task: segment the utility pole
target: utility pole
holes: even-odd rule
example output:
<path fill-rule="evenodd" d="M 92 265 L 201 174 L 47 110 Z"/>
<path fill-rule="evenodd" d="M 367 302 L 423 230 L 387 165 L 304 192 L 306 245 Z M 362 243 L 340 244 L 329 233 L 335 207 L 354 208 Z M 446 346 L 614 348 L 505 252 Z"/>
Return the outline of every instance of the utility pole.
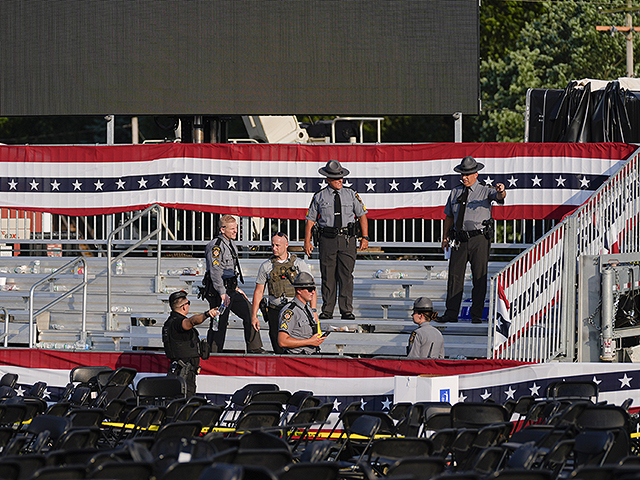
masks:
<path fill-rule="evenodd" d="M 623 34 L 626 40 L 626 52 L 627 74 L 628 77 L 634 77 L 634 71 L 633 38 L 633 31 L 640 31 L 640 27 L 633 27 L 632 13 L 635 12 L 640 11 L 640 7 L 632 7 L 632 0 L 627 0 L 627 4 L 626 7 L 615 8 L 615 9 L 601 10 L 600 13 L 614 13 L 625 12 L 626 18 L 626 26 L 596 26 L 596 31 L 605 31 L 610 32 L 612 36 L 617 32 L 627 32 L 629 33 Z"/>

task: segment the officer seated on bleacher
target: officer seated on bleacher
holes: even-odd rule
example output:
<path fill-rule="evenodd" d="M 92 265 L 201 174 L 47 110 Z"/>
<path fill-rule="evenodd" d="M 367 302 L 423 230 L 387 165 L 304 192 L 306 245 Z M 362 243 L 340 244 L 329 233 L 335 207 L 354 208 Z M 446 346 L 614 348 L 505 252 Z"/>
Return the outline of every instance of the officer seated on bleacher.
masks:
<path fill-rule="evenodd" d="M 418 328 L 411 333 L 407 349 L 407 354 L 408 358 L 444 358 L 444 341 L 441 332 L 429 323 L 437 318 L 437 312 L 434 311 L 432 301 L 426 297 L 420 297 L 414 303 L 412 316 L 413 322 L 417 324 Z"/>
<path fill-rule="evenodd" d="M 201 357 L 206 360 L 209 356 L 210 346 L 205 340 L 200 342 L 198 332 L 194 327 L 202 323 L 206 320 L 218 317 L 218 308 L 214 308 L 203 313 L 188 317 L 191 302 L 187 299 L 187 293 L 181 290 L 171 294 L 169 298 L 171 313 L 169 317 L 165 322 L 162 329 L 162 338 L 165 352 L 170 362 L 169 375 L 177 375 L 185 378 L 187 389 L 187 398 L 196 394 L 196 376 L 200 371 L 199 361 Z"/>

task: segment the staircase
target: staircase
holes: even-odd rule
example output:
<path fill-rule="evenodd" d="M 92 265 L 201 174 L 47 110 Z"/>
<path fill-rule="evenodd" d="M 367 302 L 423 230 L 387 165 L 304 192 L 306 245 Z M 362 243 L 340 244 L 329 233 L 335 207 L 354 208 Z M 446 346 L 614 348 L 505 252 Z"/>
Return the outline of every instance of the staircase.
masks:
<path fill-rule="evenodd" d="M 152 257 L 126 257 L 121 275 L 112 275 L 112 310 L 114 317 L 113 328 L 107 331 L 106 257 L 87 257 L 88 288 L 86 322 L 87 343 L 80 342 L 82 327 L 82 296 L 78 293 L 55 306 L 37 319 L 37 348 L 105 351 L 162 350 L 161 327 L 169 312 L 168 297 L 171 292 L 181 289 L 190 292 L 191 313 L 206 311 L 208 305 L 195 295 L 203 274 L 195 274 L 198 268 L 198 258 L 162 258 L 160 285 L 156 288 L 156 259 Z M 444 312 L 447 265 L 445 261 L 427 263 L 409 260 L 388 261 L 359 259 L 356 264 L 354 288 L 354 305 L 355 321 L 343 321 L 336 310 L 334 319 L 322 321 L 322 330 L 334 330 L 322 346 L 323 353 L 356 356 L 404 356 L 410 332 L 415 328 L 410 315 L 413 300 L 421 296 L 430 297 L 440 315 Z M 29 313 L 29 290 L 33 284 L 69 261 L 68 257 L 20 257 L 0 257 L 0 319 L 3 307 L 9 314 L 8 329 L 4 321 L 0 321 L 1 345 L 12 347 L 28 347 Z M 487 323 L 473 324 L 464 315 L 470 304 L 463 302 L 462 319 L 456 324 L 433 324 L 444 333 L 446 358 L 485 358 L 487 346 Z M 81 274 L 69 271 L 63 272 L 34 292 L 34 311 L 38 310 L 83 280 Z M 233 353 L 244 353 L 244 344 L 241 320 L 231 313 L 225 349 Z M 246 283 L 241 287 L 251 300 L 257 271 L 264 259 L 244 258 L 241 262 Z M 261 323 L 261 334 L 266 350 L 271 348 L 267 324 Z M 308 262 L 319 286 L 320 277 L 317 259 Z M 470 272 L 468 272 L 464 298 L 471 298 Z M 505 264 L 494 262 L 489 264 L 490 276 Z M 32 273 L 36 259 L 40 262 L 40 273 Z M 206 328 L 200 328 L 201 335 L 206 333 Z"/>

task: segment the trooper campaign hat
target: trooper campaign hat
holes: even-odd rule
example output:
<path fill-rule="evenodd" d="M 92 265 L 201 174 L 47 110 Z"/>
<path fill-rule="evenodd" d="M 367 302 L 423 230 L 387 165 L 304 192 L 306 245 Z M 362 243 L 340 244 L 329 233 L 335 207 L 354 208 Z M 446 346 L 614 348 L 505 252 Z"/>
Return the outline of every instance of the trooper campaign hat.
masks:
<path fill-rule="evenodd" d="M 295 278 L 292 284 L 294 288 L 301 288 L 314 287 L 316 286 L 314 277 L 310 274 L 306 272 L 300 272 Z"/>
<path fill-rule="evenodd" d="M 422 313 L 433 312 L 433 305 L 431 300 L 427 297 L 420 297 L 415 300 L 413 307 L 413 313 Z"/>
<path fill-rule="evenodd" d="M 184 290 L 180 290 L 180 291 L 173 292 L 169 297 L 169 305 L 172 306 L 178 300 L 182 298 L 187 298 L 187 294 Z"/>
<path fill-rule="evenodd" d="M 478 162 L 471 156 L 465 156 L 462 160 L 459 166 L 454 167 L 454 171 L 455 171 L 464 175 L 467 175 L 475 173 L 484 168 L 484 164 Z"/>
<path fill-rule="evenodd" d="M 349 170 L 341 166 L 340 162 L 336 160 L 329 160 L 326 165 L 318 170 L 319 173 L 331 179 L 340 179 L 350 174 Z"/>

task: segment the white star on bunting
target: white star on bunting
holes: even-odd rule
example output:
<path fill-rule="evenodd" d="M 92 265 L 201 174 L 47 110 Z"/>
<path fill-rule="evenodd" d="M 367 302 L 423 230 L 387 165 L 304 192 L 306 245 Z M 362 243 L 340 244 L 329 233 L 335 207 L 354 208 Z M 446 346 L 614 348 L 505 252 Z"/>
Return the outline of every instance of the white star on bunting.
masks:
<path fill-rule="evenodd" d="M 418 179 L 415 179 L 417 180 L 413 183 L 414 189 L 415 190 L 421 190 L 423 182 Z"/>
<path fill-rule="evenodd" d="M 50 183 L 51 187 L 52 187 L 52 191 L 59 191 L 59 189 L 60 183 L 55 180 L 54 181 Z"/>
<path fill-rule="evenodd" d="M 161 186 L 166 187 L 168 187 L 169 182 L 170 178 L 165 175 L 160 179 L 161 185 Z"/>
<path fill-rule="evenodd" d="M 365 184 L 367 187 L 367 191 L 374 191 L 376 183 L 371 180 L 369 180 L 369 182 Z"/>
<path fill-rule="evenodd" d="M 184 176 L 182 180 L 183 180 L 183 186 L 189 185 L 190 187 L 192 179 L 187 175 Z"/>
<path fill-rule="evenodd" d="M 580 187 L 583 188 L 588 188 L 589 186 L 590 181 L 585 177 L 583 176 L 580 180 Z"/>
<path fill-rule="evenodd" d="M 557 183 L 557 187 L 561 187 L 560 186 L 564 187 L 565 185 L 566 179 L 565 179 L 561 176 L 556 179 L 555 179 Z"/>
<path fill-rule="evenodd" d="M 487 179 L 485 179 L 485 185 L 489 186 L 493 186 L 493 184 L 494 180 L 492 179 L 490 178 L 492 177 L 487 177 Z"/>
<path fill-rule="evenodd" d="M 125 189 L 126 182 L 121 179 L 120 179 L 116 182 L 117 186 L 117 189 Z"/>
<path fill-rule="evenodd" d="M 80 182 L 76 179 L 76 181 L 72 184 L 74 188 L 74 192 L 76 190 L 81 190 L 82 183 Z"/>
<path fill-rule="evenodd" d="M 537 186 L 541 187 L 541 180 L 543 180 L 536 175 L 535 177 L 531 179 L 533 183 L 533 186 Z"/>
<path fill-rule="evenodd" d="M 205 187 L 208 188 L 213 188 L 213 183 L 216 181 L 209 176 L 206 180 L 205 178 Z"/>
<path fill-rule="evenodd" d="M 297 182 L 296 183 L 296 190 L 304 190 L 305 186 L 306 186 L 306 182 L 305 182 L 301 179 Z"/>
<path fill-rule="evenodd" d="M 17 183 L 13 178 L 11 182 L 8 182 L 8 184 L 10 188 L 10 190 L 16 190 L 17 184 Z"/>
<path fill-rule="evenodd" d="M 260 184 L 259 180 L 258 182 L 255 178 L 250 182 L 250 189 L 253 190 L 258 190 Z"/>
<path fill-rule="evenodd" d="M 530 391 L 532 396 L 539 396 L 539 390 L 541 387 L 536 385 L 535 381 L 533 385 L 533 386 L 529 388 Z"/>
<path fill-rule="evenodd" d="M 94 184 L 96 191 L 100 190 L 101 192 L 103 189 L 103 185 L 105 184 L 98 179 Z"/>
<path fill-rule="evenodd" d="M 505 393 L 507 397 L 506 399 L 514 399 L 514 395 L 516 391 L 510 385 L 508 390 L 503 393 Z"/>
<path fill-rule="evenodd" d="M 509 187 L 516 187 L 518 179 L 516 178 L 512 175 L 511 178 L 508 179 L 509 185 Z"/>
<path fill-rule="evenodd" d="M 394 178 L 390 184 L 389 182 L 390 190 L 391 191 L 395 190 L 398 191 L 399 182 L 398 184 L 395 180 Z"/>
<path fill-rule="evenodd" d="M 436 181 L 437 185 L 437 188 L 445 188 L 446 182 L 446 180 L 439 178 L 440 179 Z"/>
<path fill-rule="evenodd" d="M 620 389 L 626 386 L 630 388 L 631 388 L 630 383 L 630 382 L 632 379 L 632 377 L 628 377 L 626 372 L 625 371 L 624 377 L 619 379 L 618 379 L 621 383 Z"/>
<path fill-rule="evenodd" d="M 138 181 L 139 187 L 140 189 L 145 188 L 147 188 L 147 180 L 144 179 L 144 177 L 140 177 L 142 178 Z"/>
<path fill-rule="evenodd" d="M 35 179 L 30 183 L 31 190 L 37 190 L 39 185 L 39 182 L 36 182 Z"/>
<path fill-rule="evenodd" d="M 385 397 L 385 399 L 382 403 L 382 406 L 383 410 L 390 410 L 390 405 L 391 407 L 392 401 L 388 399 L 390 398 Z"/>
<path fill-rule="evenodd" d="M 235 189 L 236 187 L 237 181 L 234 180 L 232 176 L 227 182 L 228 184 L 228 189 L 232 189 L 231 188 Z"/>
<path fill-rule="evenodd" d="M 274 190 L 280 190 L 281 192 L 282 188 L 283 182 L 281 182 L 277 179 L 273 182 L 272 183 L 274 187 Z"/>

